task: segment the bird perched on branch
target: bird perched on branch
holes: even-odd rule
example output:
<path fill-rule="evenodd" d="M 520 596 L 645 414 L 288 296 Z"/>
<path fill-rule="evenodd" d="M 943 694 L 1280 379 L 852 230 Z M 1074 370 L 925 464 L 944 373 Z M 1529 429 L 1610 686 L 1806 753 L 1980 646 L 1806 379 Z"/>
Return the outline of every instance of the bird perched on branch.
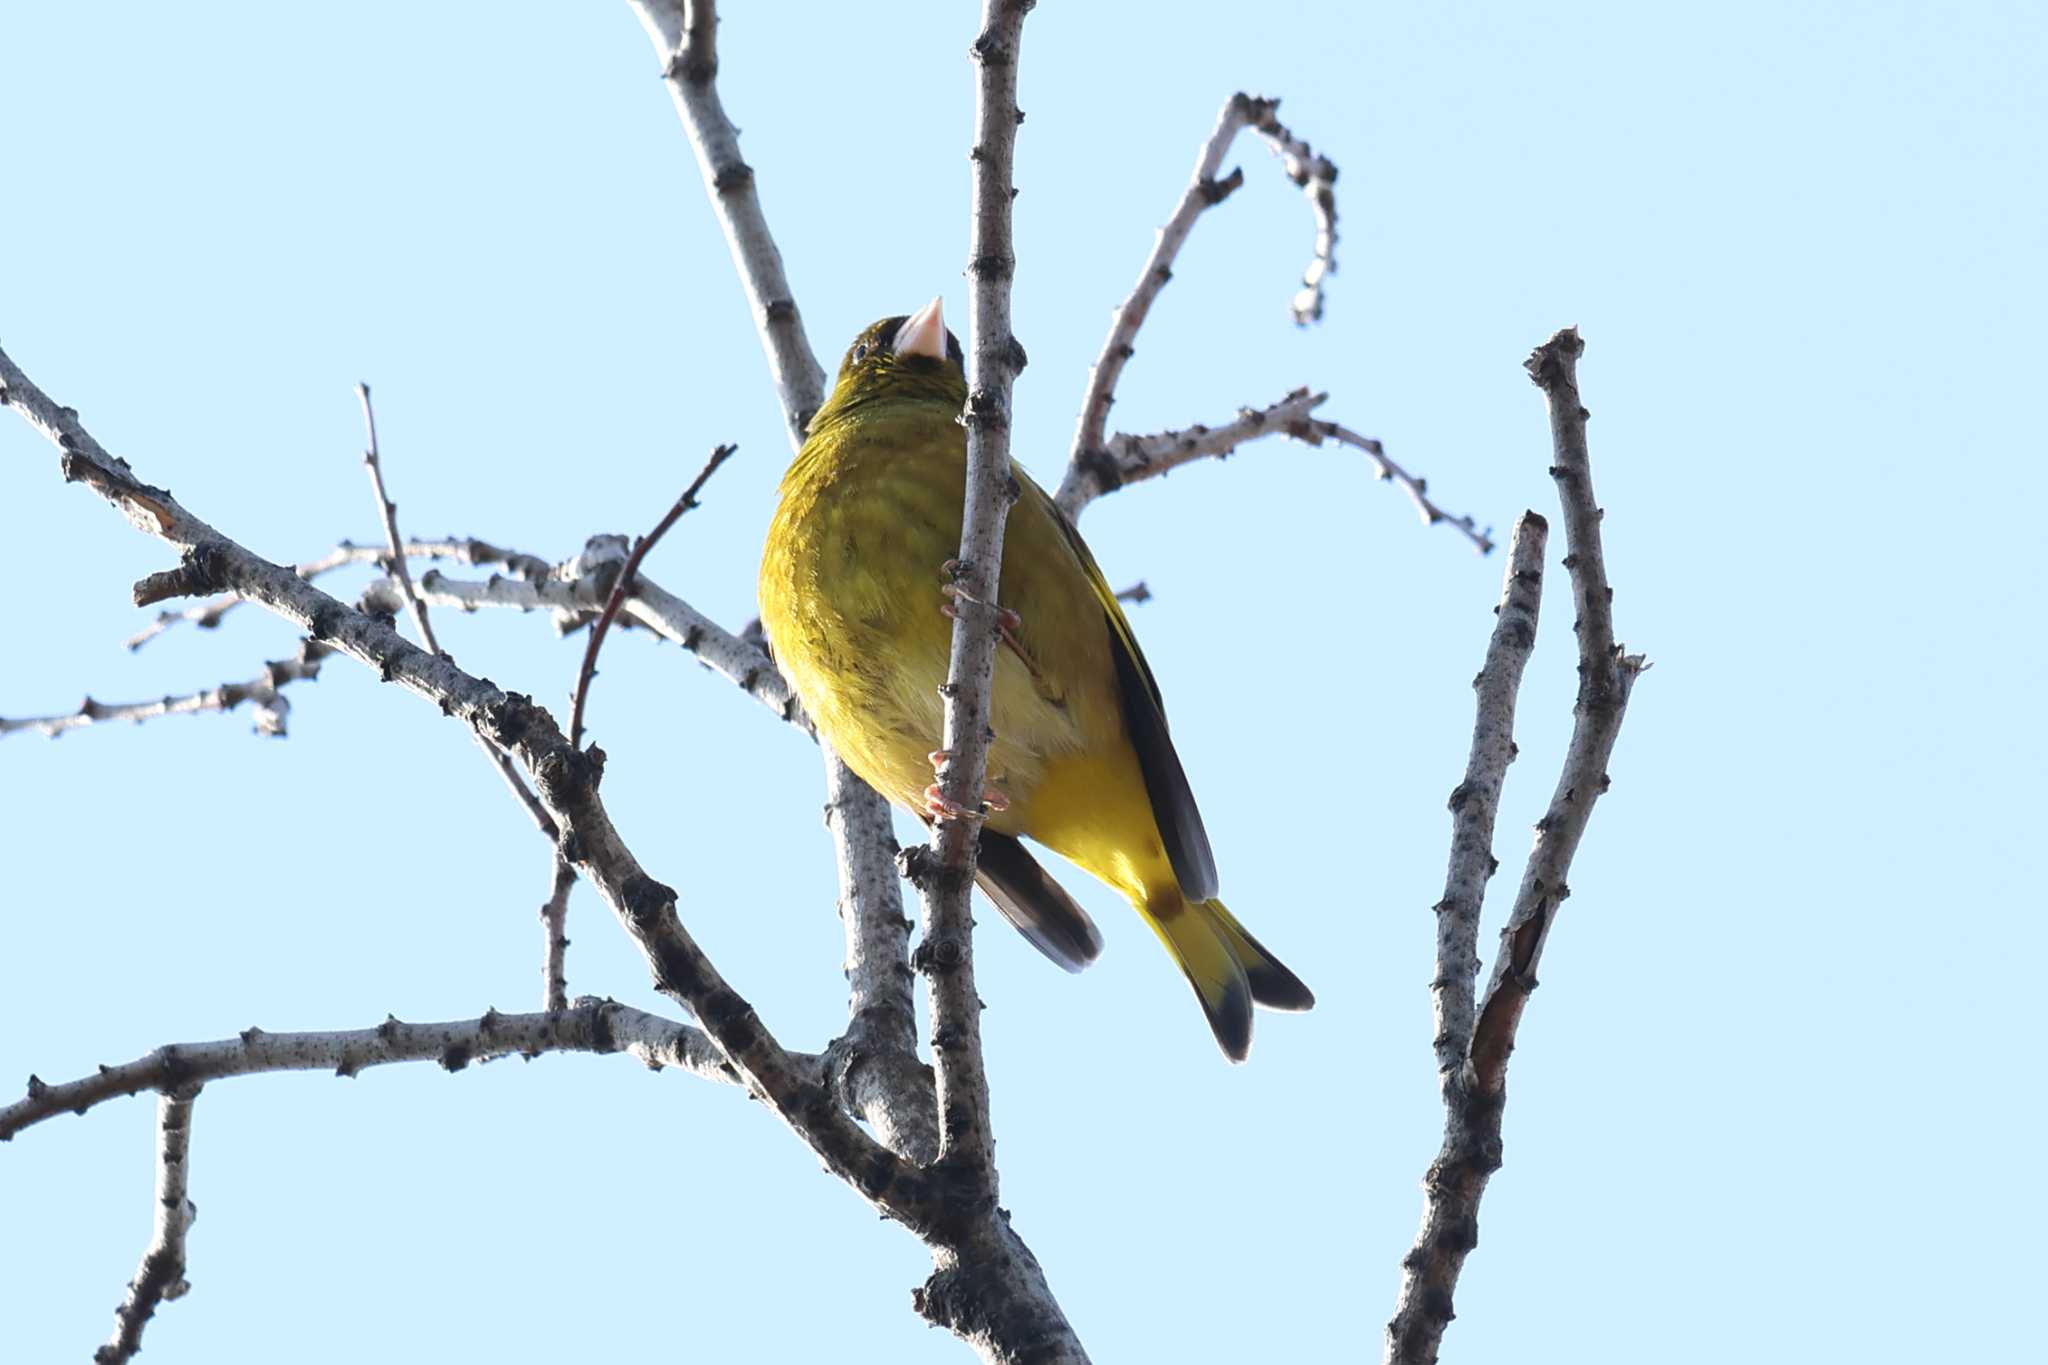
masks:
<path fill-rule="evenodd" d="M 1220 903 L 1211 847 L 1165 721 L 1159 690 L 1117 600 L 1071 522 L 1020 468 L 1002 556 L 1000 630 L 993 689 L 987 792 L 980 812 L 946 809 L 934 781 L 951 635 L 950 565 L 960 545 L 965 482 L 965 432 L 958 419 L 968 396 L 961 351 L 936 300 L 914 315 L 877 321 L 855 340 L 783 483 L 760 574 L 760 608 L 779 664 L 823 735 L 851 769 L 887 798 L 927 819 L 981 818 L 977 881 L 1001 911 L 1039 950 L 1072 972 L 1098 956 L 1103 940 L 1089 917 L 1041 868 L 1020 840 L 1026 836 L 1058 852 L 1127 897 L 1156 932 L 1193 986 L 1222 1050 L 1235 1061 L 1248 1055 L 1253 1004 L 1302 1011 L 1314 1004 L 1309 989 L 1247 933 Z"/>

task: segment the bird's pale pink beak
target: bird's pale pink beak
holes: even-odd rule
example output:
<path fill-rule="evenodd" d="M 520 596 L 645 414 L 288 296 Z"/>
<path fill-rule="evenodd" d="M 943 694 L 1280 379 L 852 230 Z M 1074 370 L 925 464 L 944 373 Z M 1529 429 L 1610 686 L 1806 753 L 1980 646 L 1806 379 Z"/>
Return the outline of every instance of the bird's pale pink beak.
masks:
<path fill-rule="evenodd" d="M 929 304 L 906 320 L 897 333 L 892 349 L 899 356 L 924 356 L 944 361 L 947 353 L 947 333 L 942 312 L 942 298 L 936 296 Z"/>

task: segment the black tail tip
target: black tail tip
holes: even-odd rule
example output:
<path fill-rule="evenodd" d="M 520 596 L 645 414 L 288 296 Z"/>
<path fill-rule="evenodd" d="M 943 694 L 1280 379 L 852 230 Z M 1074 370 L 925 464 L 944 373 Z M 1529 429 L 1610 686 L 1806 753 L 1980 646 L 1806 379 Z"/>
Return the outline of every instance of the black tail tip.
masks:
<path fill-rule="evenodd" d="M 1316 1002 L 1313 992 L 1287 968 L 1268 956 L 1264 961 L 1246 966 L 1252 996 L 1256 1003 L 1267 1008 L 1289 1012 L 1301 1012 L 1311 1010 Z"/>
<path fill-rule="evenodd" d="M 1231 982 L 1216 1000 L 1203 999 L 1202 1003 L 1217 1042 L 1226 1057 L 1233 1063 L 1242 1063 L 1248 1058 L 1252 1032 L 1252 993 L 1243 979 Z"/>

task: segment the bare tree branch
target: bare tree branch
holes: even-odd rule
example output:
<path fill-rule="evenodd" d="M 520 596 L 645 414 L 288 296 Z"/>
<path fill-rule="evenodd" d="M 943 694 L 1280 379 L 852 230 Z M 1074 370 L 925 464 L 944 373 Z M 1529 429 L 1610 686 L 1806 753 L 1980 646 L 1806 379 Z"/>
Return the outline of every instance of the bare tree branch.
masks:
<path fill-rule="evenodd" d="M 1441 1034 L 1460 1025 L 1459 1002 L 1442 996 L 1438 1046 L 1443 1090 L 1446 1112 L 1444 1144 L 1425 1176 L 1424 1221 L 1402 1265 L 1403 1275 L 1394 1315 L 1387 1326 L 1385 1359 L 1392 1365 L 1423 1365 L 1436 1361 L 1464 1260 L 1477 1243 L 1479 1206 L 1491 1174 L 1501 1166 L 1506 1067 L 1550 926 L 1569 891 L 1565 878 L 1594 803 L 1608 785 L 1606 768 L 1635 678 L 1649 665 L 1616 646 L 1585 436 L 1586 416 L 1576 385 L 1575 364 L 1584 347 L 1574 329 L 1565 329 L 1533 353 L 1526 367 L 1548 398 L 1556 462 L 1550 471 L 1558 485 L 1578 619 L 1580 685 L 1573 728 L 1557 789 L 1541 821 L 1483 1002 L 1463 1057 L 1451 1057 Z M 1439 973 L 1470 984 L 1477 956 L 1440 965 Z M 1482 705 L 1500 689 L 1498 680 L 1481 685 Z M 1477 918 L 1476 890 L 1469 912 L 1461 899 L 1455 913 Z"/>
<path fill-rule="evenodd" d="M 190 1289 L 185 1277 L 187 1235 L 198 1211 L 188 1194 L 191 1111 L 200 1088 L 194 1083 L 161 1094 L 159 1104 L 154 1233 L 123 1303 L 116 1310 L 113 1336 L 94 1353 L 95 1365 L 123 1365 L 140 1351 L 142 1331 L 160 1304 L 182 1297 Z"/>
<path fill-rule="evenodd" d="M 432 628 L 426 607 L 414 589 L 402 538 L 396 522 L 396 504 L 389 498 L 384 482 L 371 393 L 367 383 L 358 382 L 355 389 L 361 407 L 366 433 L 366 444 L 363 462 L 369 475 L 386 538 L 387 554 L 380 562 L 399 585 L 405 604 L 423 644 L 431 653 L 442 653 Z"/>
<path fill-rule="evenodd" d="M 56 1085 L 31 1076 L 25 1098 L 0 1109 L 0 1142 L 42 1121 L 67 1113 L 82 1115 L 99 1104 L 148 1091 L 168 1093 L 222 1079 L 287 1071 L 329 1071 L 348 1079 L 370 1067 L 433 1060 L 449 1071 L 515 1054 L 527 1058 L 558 1052 L 630 1053 L 652 1068 L 682 1070 L 709 1080 L 738 1085 L 741 1079 L 702 1030 L 605 999 L 583 997 L 566 1010 L 521 1014 L 487 1011 L 477 1019 L 411 1024 L 389 1017 L 377 1027 L 353 1030 L 274 1033 L 251 1027 L 232 1039 L 164 1045 L 130 1062 Z M 815 1069 L 818 1059 L 796 1054 L 800 1064 Z"/>
<path fill-rule="evenodd" d="M 1241 408 L 1233 421 L 1214 427 L 1203 424 L 1142 436 L 1119 433 L 1071 460 L 1053 499 L 1070 519 L 1076 521 L 1090 502 L 1127 484 L 1166 474 L 1181 465 L 1200 459 L 1225 457 L 1245 442 L 1299 426 L 1329 396 L 1302 387 L 1263 409 Z"/>
<path fill-rule="evenodd" d="M 1101 448 L 1069 463 L 1054 499 L 1071 520 L 1077 520 L 1089 502 L 1131 483 L 1162 475 L 1195 460 L 1226 457 L 1251 440 L 1278 434 L 1318 447 L 1331 440 L 1361 450 L 1372 460 L 1377 478 L 1398 485 L 1416 507 L 1425 524 L 1446 523 L 1461 531 L 1482 555 L 1492 550 L 1491 527 L 1481 532 L 1471 516 L 1453 516 L 1428 499 L 1426 480 L 1414 476 L 1386 456 L 1382 442 L 1309 414 L 1329 397 L 1301 387 L 1263 409 L 1243 408 L 1232 422 L 1213 427 L 1200 424 L 1138 437 L 1118 432 Z"/>
<path fill-rule="evenodd" d="M 971 48 L 977 67 L 969 276 L 972 284 L 966 363 L 966 489 L 961 544 L 951 572 L 957 592 L 944 705 L 942 799 L 961 812 L 982 812 L 991 727 L 990 699 L 998 631 L 998 602 L 1003 533 L 1016 488 L 1009 453 L 1011 390 L 1023 354 L 1011 330 L 1010 291 L 1015 269 L 1011 222 L 1018 56 L 1028 0 L 984 0 L 980 32 Z M 924 893 L 925 927 L 916 962 L 928 978 L 941 1133 L 940 1161 L 961 1169 L 977 1196 L 993 1201 L 996 1181 L 972 958 L 970 903 L 980 822 L 967 815 L 936 820 L 924 871 L 915 879 Z"/>
<path fill-rule="evenodd" d="M 263 674 L 244 682 L 223 684 L 203 692 L 142 702 L 102 703 L 88 696 L 76 711 L 61 715 L 21 718 L 0 718 L 0 736 L 23 730 L 35 730 L 51 737 L 85 726 L 116 721 L 138 722 L 162 716 L 231 711 L 245 702 L 254 702 L 255 733 L 276 737 L 286 736 L 290 703 L 280 690 L 291 682 L 317 679 L 322 660 L 333 651 L 311 640 L 302 640 L 294 658 L 267 662 Z"/>
<path fill-rule="evenodd" d="M 581 748 L 584 713 L 590 686 L 596 672 L 596 662 L 606 634 L 636 578 L 639 567 L 646 556 L 682 515 L 698 506 L 697 496 L 714 473 L 737 449 L 736 445 L 722 444 L 714 449 L 707 463 L 650 533 L 636 542 L 627 557 L 592 629 L 573 694 L 569 738 L 572 747 Z"/>
<path fill-rule="evenodd" d="M 1241 167 L 1219 179 L 1217 172 L 1240 130 L 1250 125 L 1280 153 L 1288 176 L 1303 187 L 1315 212 L 1318 229 L 1315 255 L 1292 307 L 1297 324 L 1321 318 L 1323 278 L 1334 269 L 1335 215 L 1333 184 L 1338 171 L 1277 121 L 1278 100 L 1255 97 L 1239 92 L 1223 103 L 1214 129 L 1199 153 L 1192 178 L 1171 217 L 1163 227 L 1130 295 L 1116 310 L 1108 336 L 1090 374 L 1069 459 L 1070 469 L 1080 470 L 1103 457 L 1108 416 L 1123 369 L 1134 354 L 1136 337 L 1164 285 L 1172 278 L 1172 266 L 1201 213 L 1228 198 L 1245 181 Z M 1079 508 L 1068 504 L 1064 483 L 1060 502 L 1072 517 Z"/>
<path fill-rule="evenodd" d="M 808 338 L 757 195 L 753 172 L 741 156 L 736 133 L 717 95 L 716 11 L 712 0 L 629 0 L 665 64 L 664 74 L 753 311 L 793 449 L 801 449 L 811 417 L 823 403 L 826 378 Z M 828 755 L 828 804 L 842 816 L 833 829 L 844 906 L 850 886 L 859 883 L 857 906 L 900 905 L 893 860 L 896 851 L 886 802 Z M 775 667 L 757 647 L 721 630 L 678 599 L 645 586 L 628 605 L 628 614 L 674 639 L 792 722 L 810 726 Z M 846 1068 L 842 1095 L 870 1120 L 893 1150 L 927 1161 L 926 1122 L 910 1112 L 931 1100 L 923 1067 L 885 1059 L 883 1066 Z M 886 961 L 904 956 L 902 935 L 889 929 L 888 914 L 856 912 L 848 922 L 849 935 L 879 933 L 874 943 L 849 946 L 849 963 Z M 891 1012 L 913 1010 L 908 971 L 855 992 L 854 1010 L 875 1009 L 886 992 Z M 856 1018 L 850 1026 L 849 1039 L 865 1032 Z"/>
<path fill-rule="evenodd" d="M 1317 229 L 1314 253 L 1302 279 L 1303 286 L 1289 305 L 1298 326 L 1321 320 L 1324 303 L 1324 281 L 1336 268 L 1334 249 L 1337 238 L 1334 184 L 1339 172 L 1332 162 L 1317 153 L 1277 119 L 1278 99 L 1251 101 L 1250 123 L 1281 158 L 1286 176 L 1302 189 L 1310 205 Z"/>
<path fill-rule="evenodd" d="M 549 859 L 551 872 L 549 896 L 539 910 L 544 933 L 543 990 L 544 1008 L 550 1012 L 567 1009 L 566 954 L 569 943 L 566 930 L 569 901 L 576 879 L 574 868 L 555 850 L 551 849 Z"/>
<path fill-rule="evenodd" d="M 472 565 L 502 563 L 522 578 L 546 573 L 549 567 L 543 560 L 473 538 L 451 537 L 439 540 L 406 540 L 403 553 L 412 558 L 440 559 Z M 133 652 L 179 622 L 190 622 L 203 629 L 216 629 L 227 614 L 244 600 L 229 592 L 185 608 L 160 612 L 154 622 L 124 642 Z M 389 556 L 388 547 L 363 546 L 344 540 L 330 554 L 299 564 L 295 572 L 310 580 L 354 564 L 383 564 Z"/>
<path fill-rule="evenodd" d="M 1548 524 L 1539 514 L 1527 510 L 1515 524 L 1496 623 L 1474 688 L 1477 694 L 1476 716 L 1467 769 L 1448 800 L 1454 824 L 1444 894 L 1437 906 L 1437 974 L 1432 983 L 1437 1031 L 1435 1041 L 1439 1070 L 1448 1082 L 1465 1062 L 1473 1031 L 1478 970 L 1477 941 L 1485 890 L 1499 863 L 1492 851 L 1495 822 L 1506 773 L 1518 750 L 1513 737 L 1517 697 L 1524 669 L 1534 647 L 1539 619 Z"/>
<path fill-rule="evenodd" d="M 830 1097 L 811 1071 L 778 1044 L 747 1003 L 721 978 L 676 915 L 677 892 L 649 877 L 615 830 L 596 792 L 602 764 L 572 749 L 553 718 L 529 698 L 506 693 L 405 641 L 389 625 L 329 597 L 283 566 L 264 561 L 185 510 L 168 491 L 143 483 L 84 430 L 71 410 L 58 408 L 0 351 L 0 384 L 8 402 L 62 449 L 65 480 L 83 482 L 142 530 L 182 550 L 178 573 L 194 592 L 235 590 L 299 624 L 313 636 L 426 699 L 518 758 L 562 832 L 563 851 L 609 905 L 650 964 L 657 988 L 688 1006 L 751 1090 L 817 1153 L 827 1167 L 885 1213 L 925 1232 L 941 1207 L 924 1176 L 868 1137 Z"/>
<path fill-rule="evenodd" d="M 981 821 L 966 814 L 938 819 L 915 879 L 922 894 L 925 927 L 914 961 L 928 978 L 939 1123 L 939 1157 L 930 1168 L 946 1195 L 947 1218 L 930 1239 L 935 1271 L 913 1297 L 919 1313 L 956 1333 L 990 1362 L 1082 1362 L 1088 1358 L 1032 1254 L 997 1207 L 998 1184 L 973 964 L 970 901 Z M 944 765 L 939 784 L 943 803 L 962 812 L 981 812 L 988 751 L 1003 536 L 1008 510 L 1018 491 L 1009 452 L 1012 383 L 1025 358 L 1011 328 L 1010 292 L 1016 266 L 1012 235 L 1017 72 L 1023 22 L 1032 0 L 984 0 L 980 32 L 970 49 L 977 63 L 967 369 L 965 501 L 960 551 L 953 567 L 956 609 L 944 699 Z"/>
<path fill-rule="evenodd" d="M 834 841 L 838 879 L 838 910 L 845 932 L 849 1024 L 843 1036 L 827 1053 L 833 1084 L 888 1148 L 922 1165 L 935 1161 L 941 1149 L 932 1071 L 920 1060 L 909 954 L 909 930 L 895 864 L 897 850 L 888 807 L 828 747 L 821 744 L 826 772 L 825 821 Z"/>
<path fill-rule="evenodd" d="M 1643 655 L 1630 655 L 1616 642 L 1600 527 L 1603 514 L 1594 497 L 1586 435 L 1588 412 L 1581 402 L 1574 368 L 1585 347 L 1575 328 L 1566 328 L 1532 353 L 1526 367 L 1547 398 L 1557 462 L 1549 469 L 1559 489 L 1575 601 L 1580 677 L 1573 729 L 1558 786 L 1543 818 L 1507 925 L 1475 1031 L 1471 1057 L 1480 1084 L 1496 1094 L 1504 1089 L 1505 1070 L 1523 1007 L 1536 985 L 1536 969 L 1557 911 L 1569 892 L 1566 877 L 1596 800 L 1610 788 L 1607 766 L 1635 680 L 1651 665 Z"/>
<path fill-rule="evenodd" d="M 387 554 L 378 561 L 391 575 L 424 646 L 431 653 L 450 658 L 437 642 L 426 605 L 411 579 L 405 543 L 396 522 L 396 507 L 386 490 L 369 385 L 359 382 L 356 387 L 365 425 L 366 445 L 363 461 L 368 472 L 386 538 Z M 543 905 L 544 945 L 544 1001 L 557 1008 L 566 1000 L 566 917 L 569 885 L 573 882 L 573 870 L 557 853 L 554 859 L 549 900 Z M 503 750 L 480 734 L 473 734 L 477 744 L 544 837 L 554 844 L 559 830 Z"/>
<path fill-rule="evenodd" d="M 825 377 L 806 339 L 791 288 L 759 202 L 753 170 L 742 158 L 736 129 L 726 115 L 717 91 L 716 6 L 709 0 L 629 0 L 664 64 L 664 76 L 693 150 L 759 330 L 793 445 L 800 445 L 810 418 L 823 403 Z"/>
<path fill-rule="evenodd" d="M 621 618 L 683 647 L 785 720 L 808 731 L 810 722 L 768 655 L 756 644 L 725 630 L 682 599 L 653 583 L 645 574 L 636 574 L 633 588 L 621 607 Z M 557 629 L 566 632 L 595 619 L 610 589 L 614 567 L 622 564 L 628 552 L 623 536 L 593 536 L 582 555 L 553 571 L 554 576 L 531 582 L 494 577 L 486 581 L 456 580 L 432 569 L 420 578 L 420 590 L 428 601 L 472 611 L 486 607 L 549 611 Z M 385 605 L 386 592 L 375 583 L 366 593 L 372 605 Z"/>
<path fill-rule="evenodd" d="M 1303 423 L 1300 430 L 1289 430 L 1287 434 L 1312 445 L 1320 445 L 1327 439 L 1364 451 L 1374 462 L 1378 479 L 1395 483 L 1408 495 L 1426 525 L 1446 523 L 1460 531 L 1482 556 L 1494 548 L 1490 526 L 1481 532 L 1471 515 L 1453 517 L 1428 499 L 1426 481 L 1410 474 L 1386 456 L 1381 441 L 1361 435 L 1336 423 L 1312 418 Z"/>

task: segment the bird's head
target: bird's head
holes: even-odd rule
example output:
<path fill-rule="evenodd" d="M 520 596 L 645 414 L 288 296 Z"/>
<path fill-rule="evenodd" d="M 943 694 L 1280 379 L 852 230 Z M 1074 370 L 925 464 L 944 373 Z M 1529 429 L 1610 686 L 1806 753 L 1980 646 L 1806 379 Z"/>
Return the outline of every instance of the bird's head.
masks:
<path fill-rule="evenodd" d="M 841 413 L 856 405 L 881 398 L 938 400 L 956 408 L 964 405 L 967 392 L 964 370 L 964 353 L 957 338 L 945 327 L 941 299 L 935 298 L 915 315 L 887 317 L 867 327 L 853 342 L 843 359 L 832 396 L 820 416 Z"/>

